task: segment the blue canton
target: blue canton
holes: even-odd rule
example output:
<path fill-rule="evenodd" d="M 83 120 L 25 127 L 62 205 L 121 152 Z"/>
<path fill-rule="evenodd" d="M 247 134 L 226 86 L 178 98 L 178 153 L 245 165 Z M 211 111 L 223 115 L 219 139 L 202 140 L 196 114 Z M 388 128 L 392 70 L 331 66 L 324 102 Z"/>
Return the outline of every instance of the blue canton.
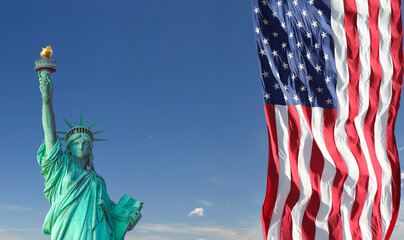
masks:
<path fill-rule="evenodd" d="M 330 24 L 330 3 L 326 1 L 308 0 L 281 1 L 253 0 L 253 12 L 258 54 L 260 60 L 262 81 L 264 92 L 264 99 L 266 104 L 288 105 L 300 105 L 312 107 L 336 108 L 337 104 L 335 87 L 337 76 L 335 64 L 333 36 Z"/>

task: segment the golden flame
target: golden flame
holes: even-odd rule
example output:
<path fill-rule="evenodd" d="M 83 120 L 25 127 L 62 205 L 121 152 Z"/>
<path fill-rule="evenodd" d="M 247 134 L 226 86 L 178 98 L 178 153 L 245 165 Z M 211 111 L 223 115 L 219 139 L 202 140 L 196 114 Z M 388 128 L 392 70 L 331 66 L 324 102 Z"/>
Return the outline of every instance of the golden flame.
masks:
<path fill-rule="evenodd" d="M 40 54 L 41 57 L 44 58 L 50 58 L 52 56 L 53 52 L 53 51 L 50 45 L 45 48 L 42 48 L 42 50 Z"/>

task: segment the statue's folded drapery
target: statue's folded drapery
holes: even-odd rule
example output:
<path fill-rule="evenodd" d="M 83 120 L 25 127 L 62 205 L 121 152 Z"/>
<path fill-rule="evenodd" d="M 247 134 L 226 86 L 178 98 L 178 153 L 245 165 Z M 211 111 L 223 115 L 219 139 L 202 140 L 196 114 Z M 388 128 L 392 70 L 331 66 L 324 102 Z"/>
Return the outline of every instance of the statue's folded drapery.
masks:
<path fill-rule="evenodd" d="M 74 163 L 69 158 L 62 150 L 59 138 L 50 153 L 46 154 L 46 147 L 44 141 L 39 148 L 37 159 L 39 164 L 42 168 L 41 174 L 45 179 L 45 188 L 44 193 L 49 202 L 51 207 L 47 215 L 43 227 L 44 234 L 51 234 L 52 240 L 72 239 L 76 240 L 114 240 L 112 225 L 111 212 L 115 204 L 108 198 L 104 180 L 93 171 L 89 171 L 81 169 Z"/>

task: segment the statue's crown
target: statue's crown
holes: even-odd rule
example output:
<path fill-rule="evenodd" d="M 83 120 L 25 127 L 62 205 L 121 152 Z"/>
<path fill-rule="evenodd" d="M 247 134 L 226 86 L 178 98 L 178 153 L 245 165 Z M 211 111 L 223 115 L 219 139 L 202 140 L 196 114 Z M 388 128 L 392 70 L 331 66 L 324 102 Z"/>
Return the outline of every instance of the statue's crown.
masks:
<path fill-rule="evenodd" d="M 94 135 L 105 131 L 106 130 L 102 130 L 94 132 L 90 129 L 98 122 L 96 121 L 89 126 L 87 127 L 83 126 L 83 119 L 81 114 L 81 116 L 79 126 L 74 126 L 71 124 L 65 119 L 64 120 L 68 126 L 69 126 L 70 130 L 66 132 L 57 132 L 57 133 L 66 135 L 65 136 L 65 137 L 61 139 L 68 143 L 70 137 L 74 135 L 75 134 L 85 134 L 89 136 L 92 142 L 93 141 L 108 141 L 105 139 L 94 138 Z"/>

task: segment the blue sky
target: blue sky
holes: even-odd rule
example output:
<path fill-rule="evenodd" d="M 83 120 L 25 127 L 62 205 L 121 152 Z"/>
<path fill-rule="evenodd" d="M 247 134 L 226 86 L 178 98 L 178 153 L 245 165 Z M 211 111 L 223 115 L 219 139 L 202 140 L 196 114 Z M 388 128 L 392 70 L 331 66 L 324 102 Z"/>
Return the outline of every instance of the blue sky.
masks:
<path fill-rule="evenodd" d="M 58 131 L 67 130 L 63 117 L 77 125 L 82 112 L 85 125 L 100 119 L 93 129 L 107 131 L 99 136 L 111 141 L 94 143 L 95 169 L 105 178 L 110 198 L 117 202 L 124 193 L 144 201 L 143 217 L 136 228 L 126 236 L 128 240 L 194 240 L 261 239 L 260 212 L 265 193 L 267 160 L 267 136 L 258 63 L 256 52 L 250 2 L 245 0 L 167 1 L 158 0 L 116 1 L 13 1 L 5 0 L 0 3 L 0 23 L 2 52 L 0 78 L 0 123 L 3 128 L 0 141 L 0 240 L 42 240 L 51 238 L 42 233 L 42 223 L 50 206 L 43 194 L 44 182 L 35 156 L 43 137 L 41 121 L 41 100 L 36 72 L 32 69 L 41 49 L 51 43 L 59 69 L 52 77 L 54 85 L 54 105 Z M 396 130 L 398 147 L 404 146 L 404 129 L 400 124 L 404 119 L 404 115 L 400 110 Z M 404 214 L 400 214 L 396 236 L 404 233 Z M 203 216 L 188 216 L 196 208 L 203 208 Z"/>

